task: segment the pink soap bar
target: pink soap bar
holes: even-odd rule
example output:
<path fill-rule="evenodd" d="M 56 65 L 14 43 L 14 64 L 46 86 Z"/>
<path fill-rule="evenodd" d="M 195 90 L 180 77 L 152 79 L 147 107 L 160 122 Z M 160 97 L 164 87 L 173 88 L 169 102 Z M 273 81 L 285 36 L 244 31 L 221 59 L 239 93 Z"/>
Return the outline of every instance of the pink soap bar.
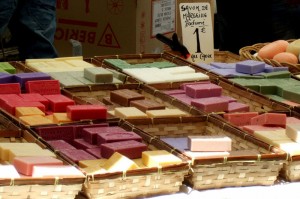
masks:
<path fill-rule="evenodd" d="M 249 105 L 243 103 L 237 102 L 231 102 L 228 104 L 228 108 L 227 112 L 229 113 L 238 112 L 249 112 L 250 110 L 250 109 Z"/>
<path fill-rule="evenodd" d="M 123 141 L 110 143 L 106 143 L 101 145 L 101 156 L 108 159 L 109 158 L 116 152 L 118 152 L 123 155 L 131 159 L 141 158 L 142 156 L 142 152 L 147 150 L 147 145 L 141 142 L 140 142 L 133 140 L 129 140 L 127 141 Z"/>
<path fill-rule="evenodd" d="M 219 97 L 227 100 L 228 100 L 229 103 L 233 102 L 237 102 L 237 99 L 234 98 L 229 96 L 228 96 L 223 95 Z"/>
<path fill-rule="evenodd" d="M 18 101 L 11 101 L 7 102 L 3 105 L 5 110 L 6 111 L 11 114 L 14 115 L 15 115 L 15 108 L 18 107 L 35 107 L 39 108 L 42 112 L 45 112 L 46 111 L 45 107 L 42 103 L 38 102 L 34 102 Z"/>
<path fill-rule="evenodd" d="M 49 106 L 49 102 L 48 99 L 45 98 L 45 97 L 38 93 L 23 93 L 18 95 L 22 98 L 23 101 L 30 101 L 39 102 L 43 104 L 44 104 L 46 110 L 48 110 Z"/>
<path fill-rule="evenodd" d="M 13 164 L 18 172 L 21 174 L 28 176 L 31 176 L 32 174 L 33 168 L 34 166 L 43 165 L 49 166 L 52 165 L 52 166 L 57 165 L 63 165 L 63 162 L 57 158 L 51 157 L 39 156 L 41 157 L 35 156 L 28 156 L 26 157 L 15 157 L 13 161 Z"/>
<path fill-rule="evenodd" d="M 175 89 L 171 90 L 163 90 L 162 92 L 168 95 L 181 94 L 185 94 L 185 90 L 181 89 Z"/>
<path fill-rule="evenodd" d="M 190 150 L 193 151 L 231 151 L 231 145 L 232 141 L 229 137 L 225 136 L 188 136 L 188 145 Z"/>
<path fill-rule="evenodd" d="M 201 98 L 216 97 L 220 97 L 222 93 L 222 87 L 219 86 L 211 83 L 207 83 L 209 84 L 199 84 L 187 85 L 186 88 L 186 95 L 193 98 Z"/>
<path fill-rule="evenodd" d="M 286 120 L 286 124 L 300 124 L 300 119 L 293 117 L 287 117 Z"/>
<path fill-rule="evenodd" d="M 216 112 L 226 112 L 224 111 L 228 110 L 228 106 L 229 104 L 227 100 L 219 97 L 208 97 L 210 98 L 205 98 L 195 99 L 191 101 L 191 105 L 196 107 L 198 109 L 202 111 L 207 113 Z"/>
<path fill-rule="evenodd" d="M 0 84 L 0 94 L 20 94 L 21 92 L 21 88 L 19 83 L 6 83 L 4 84 Z"/>
<path fill-rule="evenodd" d="M 191 101 L 195 98 L 192 98 L 188 96 L 185 94 L 175 94 L 171 96 L 182 102 L 186 104 L 191 105 Z"/>
<path fill-rule="evenodd" d="M 246 126 L 242 126 L 242 129 L 246 131 L 251 134 L 252 134 L 256 131 L 268 131 L 283 130 L 284 128 L 276 126 L 270 126 L 254 125 L 244 125 Z"/>
<path fill-rule="evenodd" d="M 101 156 L 101 147 L 96 147 L 98 148 L 89 148 L 85 150 L 87 152 L 99 159 L 100 159 L 104 158 Z"/>
<path fill-rule="evenodd" d="M 87 142 L 83 139 L 74 139 L 72 143 L 73 143 L 74 146 L 78 149 L 82 149 L 86 150 L 84 149 L 94 148 L 98 147 L 98 145 L 94 145 Z"/>
<path fill-rule="evenodd" d="M 69 118 L 73 121 L 83 120 L 90 119 L 90 120 L 97 119 L 103 119 L 103 120 L 107 118 L 107 109 L 105 106 L 99 105 L 70 105 L 72 106 L 67 106 L 66 110 L 68 118 Z"/>
<path fill-rule="evenodd" d="M 208 81 L 201 81 L 197 82 L 192 82 L 182 83 L 180 86 L 180 88 L 184 90 L 185 91 L 186 90 L 186 86 L 191 85 L 205 84 L 209 84 L 212 82 Z"/>
<path fill-rule="evenodd" d="M 44 95 L 45 98 L 49 100 L 50 110 L 54 112 L 66 112 L 67 106 L 71 105 L 75 105 L 75 101 L 63 95 L 59 94 L 55 95 Z"/>
<path fill-rule="evenodd" d="M 108 123 L 101 123 L 97 124 L 83 124 L 73 125 L 74 130 L 75 138 L 83 138 L 83 129 L 86 128 L 102 127 L 104 127 L 108 126 Z"/>
<path fill-rule="evenodd" d="M 85 151 L 81 149 L 78 149 L 74 150 L 66 150 L 62 151 L 62 154 L 66 156 L 68 158 L 75 163 L 77 163 L 77 165 L 79 161 L 84 160 L 91 160 L 96 159 L 96 157 Z"/>
<path fill-rule="evenodd" d="M 127 132 L 127 131 L 120 127 L 116 126 L 111 127 L 107 126 L 108 127 L 96 127 L 84 128 L 82 131 L 83 139 L 87 142 L 91 144 L 97 144 L 97 135 L 101 133 L 114 133 Z"/>
<path fill-rule="evenodd" d="M 64 140 L 50 140 L 46 142 L 55 150 L 60 150 L 65 149 L 63 150 L 70 149 L 76 149 L 75 147 Z"/>
<path fill-rule="evenodd" d="M 111 133 L 113 132 L 107 133 L 103 133 L 97 134 L 97 144 L 100 145 L 106 143 L 122 141 L 129 140 L 135 140 L 141 142 L 142 142 L 142 138 L 137 134 L 136 133 L 131 131 L 126 131 L 128 132 L 119 132 Z"/>
<path fill-rule="evenodd" d="M 33 81 L 27 81 L 25 84 L 26 92 L 29 93 L 38 93 L 42 95 L 52 95 L 61 94 L 60 89 L 60 84 L 58 80 L 37 80 Z"/>
<path fill-rule="evenodd" d="M 69 143 L 70 141 L 74 140 L 74 130 L 72 126 L 53 126 L 49 127 L 37 127 L 36 130 L 37 134 L 47 141 L 50 140 L 63 140 Z"/>
<path fill-rule="evenodd" d="M 285 127 L 286 125 L 286 114 L 276 113 L 263 113 L 263 114 L 256 116 L 252 118 L 251 119 L 251 125 L 256 125 L 273 126 L 278 126 Z"/>
<path fill-rule="evenodd" d="M 225 119 L 230 123 L 237 126 L 241 126 L 250 125 L 251 119 L 259 114 L 258 112 L 245 112 L 241 113 L 227 113 L 223 114 L 224 118 Z"/>

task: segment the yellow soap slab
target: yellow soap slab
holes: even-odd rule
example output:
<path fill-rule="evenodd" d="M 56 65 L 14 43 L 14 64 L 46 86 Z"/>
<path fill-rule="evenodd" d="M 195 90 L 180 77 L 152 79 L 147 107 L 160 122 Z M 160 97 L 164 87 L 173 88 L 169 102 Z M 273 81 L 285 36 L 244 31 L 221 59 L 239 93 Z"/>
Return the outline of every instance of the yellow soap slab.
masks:
<path fill-rule="evenodd" d="M 13 159 L 16 157 L 34 156 L 43 156 L 52 157 L 56 158 L 56 155 L 51 151 L 47 149 L 32 150 L 30 149 L 25 150 L 22 148 L 13 148 L 8 150 L 8 161 L 12 163 Z"/>
<path fill-rule="evenodd" d="M 285 139 L 287 140 L 271 140 L 270 143 L 267 143 L 273 146 L 275 146 L 281 148 L 282 146 L 289 145 L 292 143 L 296 143 L 294 141 L 290 139 Z"/>
<path fill-rule="evenodd" d="M 53 113 L 53 121 L 56 123 L 65 123 L 72 122 L 72 120 L 66 115 L 68 114 L 64 112 L 62 113 Z"/>
<path fill-rule="evenodd" d="M 146 151 L 142 152 L 142 160 L 144 165 L 148 167 L 154 167 L 165 166 L 182 163 L 182 160 L 176 156 L 164 150 L 156 150 L 152 151 Z"/>
<path fill-rule="evenodd" d="M 146 114 L 150 117 L 154 118 L 161 117 L 174 117 L 187 116 L 188 114 L 183 111 L 182 111 L 178 109 L 174 108 L 175 109 L 168 109 L 154 110 L 150 110 L 146 111 Z"/>
<path fill-rule="evenodd" d="M 3 161 L 8 161 L 9 159 L 9 150 L 12 149 L 21 149 L 23 150 L 38 151 L 43 149 L 37 144 L 35 143 L 0 143 L 0 159 Z"/>
<path fill-rule="evenodd" d="M 65 62 L 75 67 L 79 67 L 84 68 L 94 67 L 95 66 L 83 60 L 79 60 L 73 59 L 75 60 L 65 60 Z"/>
<path fill-rule="evenodd" d="M 146 114 L 140 110 L 135 107 L 119 107 L 114 109 L 114 116 L 117 117 L 124 119 L 130 119 L 143 118 L 147 118 L 147 114 Z"/>
<path fill-rule="evenodd" d="M 104 165 L 107 160 L 108 159 L 96 159 L 92 160 L 82 160 L 78 162 L 78 164 L 80 168 L 91 167 L 97 166 L 97 165 L 101 167 Z"/>
<path fill-rule="evenodd" d="M 15 110 L 15 116 L 18 118 L 24 116 L 40 115 L 43 116 L 46 114 L 38 108 L 36 107 L 16 107 Z"/>
<path fill-rule="evenodd" d="M 142 158 L 137 158 L 139 159 L 133 159 L 133 161 L 137 164 L 139 168 L 147 168 L 146 164 L 145 166 L 142 160 Z"/>
<path fill-rule="evenodd" d="M 284 130 L 266 131 L 256 131 L 254 132 L 254 136 L 258 139 L 266 143 L 270 144 L 274 141 L 283 140 L 287 140 L 285 141 L 291 140 L 286 134 L 285 130 L 283 129 Z"/>
<path fill-rule="evenodd" d="M 34 115 L 32 116 L 25 116 L 19 117 L 20 121 L 27 125 L 33 126 L 36 125 L 42 125 L 53 124 L 53 122 L 49 119 L 43 116 L 39 115 Z"/>
<path fill-rule="evenodd" d="M 287 124 L 286 127 L 286 132 L 287 136 L 296 142 L 300 143 L 300 124 Z"/>
<path fill-rule="evenodd" d="M 139 168 L 137 164 L 133 161 L 125 156 L 117 152 L 115 152 L 106 162 L 102 167 L 108 171 L 114 172 L 121 171 L 125 171 L 134 169 L 138 169 Z"/>

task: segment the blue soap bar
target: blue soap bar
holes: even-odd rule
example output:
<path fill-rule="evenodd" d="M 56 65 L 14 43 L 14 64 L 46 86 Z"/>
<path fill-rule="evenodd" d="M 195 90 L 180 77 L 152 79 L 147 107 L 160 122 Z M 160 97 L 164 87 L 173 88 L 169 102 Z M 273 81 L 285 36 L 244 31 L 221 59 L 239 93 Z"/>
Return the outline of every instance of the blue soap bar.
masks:
<path fill-rule="evenodd" d="M 259 73 L 264 71 L 265 67 L 265 63 L 260 61 L 252 60 L 244 60 L 246 61 L 237 62 L 236 65 L 236 72 L 248 74 L 254 74 Z"/>
<path fill-rule="evenodd" d="M 48 74 L 41 72 L 30 72 L 28 73 L 19 73 L 14 75 L 15 81 L 16 82 L 20 83 L 22 89 L 23 88 L 25 87 L 25 83 L 28 81 L 39 80 L 51 80 L 51 76 Z"/>
<path fill-rule="evenodd" d="M 14 83 L 14 75 L 7 73 L 0 73 L 0 83 Z"/>

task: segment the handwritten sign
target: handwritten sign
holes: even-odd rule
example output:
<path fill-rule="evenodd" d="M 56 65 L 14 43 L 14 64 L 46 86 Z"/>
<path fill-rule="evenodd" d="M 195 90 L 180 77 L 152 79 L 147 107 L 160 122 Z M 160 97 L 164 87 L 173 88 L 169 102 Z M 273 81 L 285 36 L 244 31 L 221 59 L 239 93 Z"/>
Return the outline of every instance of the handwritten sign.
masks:
<path fill-rule="evenodd" d="M 191 55 L 189 61 L 196 63 L 198 62 L 209 63 L 214 60 L 214 53 L 213 34 L 212 21 L 210 3 L 180 3 L 179 5 L 181 25 L 182 27 L 182 41 L 189 51 Z"/>

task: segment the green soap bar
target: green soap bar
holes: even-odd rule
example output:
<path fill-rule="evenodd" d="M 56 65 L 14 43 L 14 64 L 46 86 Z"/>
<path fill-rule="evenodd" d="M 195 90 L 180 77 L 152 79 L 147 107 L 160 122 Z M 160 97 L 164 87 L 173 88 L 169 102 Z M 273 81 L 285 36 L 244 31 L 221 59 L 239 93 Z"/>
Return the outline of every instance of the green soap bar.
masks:
<path fill-rule="evenodd" d="M 251 79 L 261 79 L 265 78 L 261 75 L 244 75 L 242 76 L 237 76 L 238 78 Z"/>
<path fill-rule="evenodd" d="M 260 93 L 264 94 L 265 95 L 276 95 L 277 93 L 277 91 L 278 87 L 273 85 L 262 85 L 260 88 Z"/>
<path fill-rule="evenodd" d="M 16 68 L 12 66 L 9 62 L 0 62 L 0 69 L 1 69 L 11 74 L 15 74 L 16 72 Z"/>
<path fill-rule="evenodd" d="M 257 92 L 261 92 L 259 91 L 261 90 L 259 85 L 247 85 L 244 87 L 246 87 Z"/>
<path fill-rule="evenodd" d="M 300 103 L 300 87 L 295 87 L 293 88 L 285 88 L 282 93 L 282 97 L 285 99 L 289 100 L 293 102 Z"/>
<path fill-rule="evenodd" d="M 112 83 L 115 84 L 123 84 L 123 81 L 119 80 L 121 79 L 114 78 L 113 79 Z"/>
<path fill-rule="evenodd" d="M 263 74 L 264 78 L 270 79 L 271 78 L 289 78 L 291 77 L 291 73 L 288 71 L 278 71 L 274 72 L 266 73 Z"/>
<path fill-rule="evenodd" d="M 121 59 L 104 59 L 104 62 L 106 62 L 111 64 L 115 66 L 124 65 L 124 66 L 127 65 L 132 65 L 130 64 L 125 61 Z"/>
<path fill-rule="evenodd" d="M 286 100 L 286 99 L 283 98 L 277 95 L 265 95 L 271 99 L 275 100 L 276 101 L 282 102 Z"/>
<path fill-rule="evenodd" d="M 89 67 L 84 69 L 84 77 L 89 80 L 95 83 L 112 83 L 113 79 L 113 73 L 108 70 L 104 68 L 98 67 Z"/>

